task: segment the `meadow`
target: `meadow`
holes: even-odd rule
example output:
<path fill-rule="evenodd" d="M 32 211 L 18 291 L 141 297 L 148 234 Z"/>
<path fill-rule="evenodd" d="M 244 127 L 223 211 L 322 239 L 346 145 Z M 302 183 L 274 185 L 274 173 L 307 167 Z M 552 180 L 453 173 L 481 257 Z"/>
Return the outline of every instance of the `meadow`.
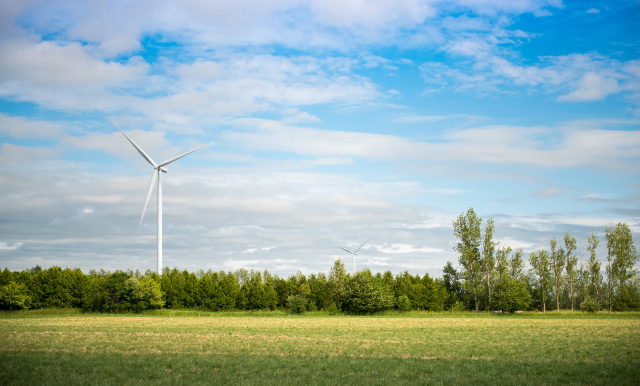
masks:
<path fill-rule="evenodd" d="M 462 313 L 393 313 L 375 316 L 351 316 L 316 313 L 294 316 L 278 312 L 220 313 L 160 311 L 141 315 L 111 315 L 45 311 L 0 313 L 0 384 L 248 384 L 364 384 L 369 385 L 462 384 L 590 384 L 637 385 L 640 379 L 640 313 L 562 313 L 502 315 Z"/>

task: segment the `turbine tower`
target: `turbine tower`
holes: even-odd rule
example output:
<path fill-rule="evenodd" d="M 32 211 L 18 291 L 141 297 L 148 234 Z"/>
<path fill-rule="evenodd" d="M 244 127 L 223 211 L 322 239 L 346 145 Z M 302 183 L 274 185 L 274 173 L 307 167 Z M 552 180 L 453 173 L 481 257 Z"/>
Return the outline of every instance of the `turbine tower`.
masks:
<path fill-rule="evenodd" d="M 215 143 L 215 142 L 203 145 L 157 164 L 145 153 L 143 149 L 139 146 L 121 129 L 114 122 L 112 122 L 134 147 L 144 159 L 152 165 L 154 169 L 146 198 L 145 204 L 143 209 L 138 232 L 139 233 L 146 209 L 157 178 L 157 271 L 158 275 L 162 275 L 162 196 L 161 173 L 159 172 L 167 173 L 167 165 L 185 156 L 198 150 L 211 145 Z"/>
<path fill-rule="evenodd" d="M 353 271 L 354 275 L 356 273 L 356 269 L 355 256 L 358 252 L 370 239 L 368 239 L 368 240 L 361 244 L 358 248 L 353 251 L 341 246 L 336 246 L 339 248 L 340 248 L 349 253 L 352 254 Z"/>

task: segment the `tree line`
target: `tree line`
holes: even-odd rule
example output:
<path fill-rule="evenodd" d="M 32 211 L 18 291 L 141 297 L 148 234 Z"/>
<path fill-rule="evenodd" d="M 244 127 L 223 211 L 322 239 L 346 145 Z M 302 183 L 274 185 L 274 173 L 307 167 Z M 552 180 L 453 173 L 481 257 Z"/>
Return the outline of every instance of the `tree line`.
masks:
<path fill-rule="evenodd" d="M 328 273 L 296 274 L 284 279 L 269 272 L 240 269 L 234 272 L 203 270 L 196 272 L 165 268 L 161 276 L 149 270 L 143 274 L 137 271 L 91 271 L 86 275 L 79 269 L 52 267 L 43 269 L 38 266 L 17 273 L 6 269 L 0 272 L 0 309 L 81 308 L 90 312 L 134 312 L 162 308 L 218 311 L 239 310 L 271 310 L 284 309 L 294 313 L 319 310 L 361 314 L 395 309 L 401 311 L 417 310 L 436 311 L 452 310 L 497 311 L 509 312 L 532 310 L 562 309 L 596 311 L 603 309 L 611 311 L 640 309 L 640 281 L 635 268 L 638 258 L 629 227 L 624 223 L 606 227 L 607 260 L 602 263 L 595 252 L 600 241 L 594 233 L 588 237 L 589 260 L 578 263 L 575 238 L 566 233 L 559 241 L 552 237 L 547 250 L 542 246 L 525 258 L 522 249 L 513 250 L 494 241 L 494 222 L 490 218 L 482 231 L 482 220 L 471 208 L 452 223 L 458 242 L 454 249 L 459 253 L 458 267 L 447 261 L 441 278 L 403 273 L 394 275 L 391 271 L 373 273 L 368 269 L 348 274 L 341 259 L 336 260 Z M 531 268 L 526 269 L 526 258 Z"/>
<path fill-rule="evenodd" d="M 455 250 L 459 252 L 459 271 L 450 262 L 444 267 L 443 278 L 447 289 L 469 309 L 494 311 L 537 310 L 545 312 L 549 309 L 582 310 L 595 311 L 604 309 L 611 311 L 640 310 L 640 278 L 635 267 L 639 258 L 629 226 L 624 222 L 604 228 L 607 255 L 603 263 L 596 254 L 600 240 L 594 232 L 587 238 L 589 259 L 579 262 L 576 253 L 577 240 L 567 232 L 558 239 L 550 238 L 548 249 L 541 241 L 539 249 L 528 255 L 529 269 L 525 270 L 525 258 L 522 249 L 513 250 L 508 246 L 500 246 L 494 239 L 494 222 L 490 218 L 482 231 L 482 220 L 471 207 L 453 222 L 454 232 L 458 240 Z"/>
<path fill-rule="evenodd" d="M 159 308 L 207 310 L 212 311 L 247 310 L 269 310 L 286 309 L 295 312 L 322 310 L 331 312 L 370 313 L 392 309 L 408 310 L 412 309 L 437 311 L 446 309 L 450 304 L 449 293 L 441 280 L 433 279 L 427 273 L 423 276 L 406 273 L 394 276 L 390 271 L 374 274 L 367 268 L 352 275 L 347 273 L 342 260 L 336 260 L 328 275 L 323 273 L 306 275 L 299 273 L 284 279 L 267 271 L 258 271 L 241 269 L 234 272 L 203 270 L 196 272 L 165 268 L 161 276 L 149 270 L 145 273 L 126 271 L 91 271 L 87 276 L 79 269 L 52 267 L 44 270 L 38 267 L 16 273 L 5 268 L 0 274 L 0 305 L 1 309 L 56 308 L 81 308 L 87 311 L 106 312 L 133 312 Z"/>

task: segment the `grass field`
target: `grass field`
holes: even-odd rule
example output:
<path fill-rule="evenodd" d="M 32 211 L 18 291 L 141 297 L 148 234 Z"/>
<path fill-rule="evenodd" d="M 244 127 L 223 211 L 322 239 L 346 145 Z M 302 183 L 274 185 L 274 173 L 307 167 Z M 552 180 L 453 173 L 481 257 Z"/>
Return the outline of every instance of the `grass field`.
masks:
<path fill-rule="evenodd" d="M 278 384 L 384 384 L 403 385 L 426 384 L 590 384 L 640 385 L 640 314 L 601 314 L 593 315 L 561 313 L 512 315 L 462 314 L 397 314 L 378 316 L 333 316 L 318 314 L 291 316 L 278 313 L 234 314 L 175 312 L 141 315 L 58 314 L 42 313 L 0 313 L 0 384 Z"/>

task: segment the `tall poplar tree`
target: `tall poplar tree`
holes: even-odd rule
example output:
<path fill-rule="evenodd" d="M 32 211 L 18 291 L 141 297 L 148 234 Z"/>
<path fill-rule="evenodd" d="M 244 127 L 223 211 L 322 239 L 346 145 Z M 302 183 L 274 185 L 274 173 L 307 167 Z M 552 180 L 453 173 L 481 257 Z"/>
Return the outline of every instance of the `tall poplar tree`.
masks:
<path fill-rule="evenodd" d="M 605 226 L 605 236 L 607 243 L 607 265 L 606 269 L 607 277 L 607 295 L 609 308 L 609 312 L 612 312 L 613 306 L 613 301 L 614 279 L 615 275 L 613 270 L 614 246 L 614 239 L 613 230 L 614 230 L 612 226 Z"/>
<path fill-rule="evenodd" d="M 614 227 L 610 227 L 607 235 L 608 245 L 610 237 L 612 240 L 612 248 L 613 260 L 611 263 L 611 268 L 615 282 L 614 286 L 617 287 L 617 309 L 623 310 L 627 309 L 632 301 L 632 289 L 629 285 L 635 274 L 634 266 L 638 260 L 638 255 L 635 246 L 633 242 L 631 230 L 627 224 L 621 222 Z"/>
<path fill-rule="evenodd" d="M 510 260 L 509 264 L 511 271 L 511 277 L 517 280 L 520 280 L 524 269 L 524 262 L 522 258 L 523 254 L 522 248 L 518 248 L 514 253 L 514 257 Z"/>
<path fill-rule="evenodd" d="M 573 255 L 576 249 L 576 239 L 565 232 L 564 238 L 566 258 L 566 270 L 569 281 L 569 291 L 571 303 L 571 311 L 574 311 L 574 284 L 576 272 L 577 260 L 577 256 Z"/>
<path fill-rule="evenodd" d="M 556 298 L 557 311 L 560 311 L 560 296 L 562 281 L 562 273 L 565 264 L 565 260 L 564 251 L 559 251 L 556 249 L 557 245 L 555 237 L 550 240 L 551 252 L 551 270 L 553 275 L 554 283 L 554 287 Z"/>
<path fill-rule="evenodd" d="M 542 298 L 542 309 L 543 313 L 546 312 L 546 296 L 550 273 L 549 255 L 546 250 L 540 250 L 539 254 L 532 252 L 529 260 L 531 265 L 534 272 L 538 277 Z"/>
<path fill-rule="evenodd" d="M 494 255 L 496 244 L 493 240 L 494 228 L 494 224 L 493 219 L 489 219 L 485 228 L 485 232 L 483 240 L 482 260 L 481 261 L 482 272 L 485 279 L 487 290 L 487 309 L 491 311 L 492 281 L 492 273 L 495 267 L 495 260 Z"/>
<path fill-rule="evenodd" d="M 453 222 L 454 232 L 459 241 L 454 249 L 460 253 L 459 262 L 463 268 L 462 272 L 467 289 L 473 294 L 476 312 L 479 312 L 478 293 L 478 289 L 481 279 L 481 257 L 480 253 L 481 235 L 481 225 L 482 219 L 475 214 L 473 208 L 469 208 L 466 214 L 462 214 Z"/>
<path fill-rule="evenodd" d="M 601 264 L 597 258 L 597 254 L 596 250 L 599 243 L 597 236 L 592 231 L 592 236 L 588 238 L 588 246 L 587 248 L 590 253 L 590 258 L 588 264 L 588 270 L 590 274 L 590 287 L 593 287 L 594 294 L 597 302 L 600 303 L 600 291 L 602 279 L 600 271 L 601 269 Z"/>

